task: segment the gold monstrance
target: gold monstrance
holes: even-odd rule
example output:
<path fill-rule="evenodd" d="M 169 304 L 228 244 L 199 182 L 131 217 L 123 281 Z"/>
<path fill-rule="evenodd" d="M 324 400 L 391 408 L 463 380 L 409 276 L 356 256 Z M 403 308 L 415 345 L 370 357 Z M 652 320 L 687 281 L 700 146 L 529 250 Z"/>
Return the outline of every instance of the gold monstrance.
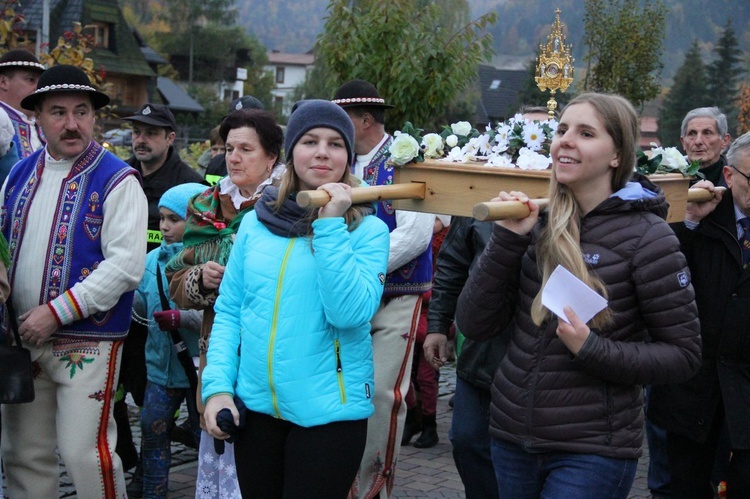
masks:
<path fill-rule="evenodd" d="M 557 90 L 565 92 L 573 80 L 574 74 L 573 64 L 576 60 L 571 57 L 572 44 L 565 45 L 566 38 L 562 31 L 562 26 L 560 22 L 560 12 L 558 8 L 555 12 L 556 17 L 546 44 L 539 44 L 539 54 L 537 63 L 535 80 L 540 90 L 550 89 L 550 98 L 547 103 L 549 117 L 553 118 L 557 104 L 554 95 Z"/>

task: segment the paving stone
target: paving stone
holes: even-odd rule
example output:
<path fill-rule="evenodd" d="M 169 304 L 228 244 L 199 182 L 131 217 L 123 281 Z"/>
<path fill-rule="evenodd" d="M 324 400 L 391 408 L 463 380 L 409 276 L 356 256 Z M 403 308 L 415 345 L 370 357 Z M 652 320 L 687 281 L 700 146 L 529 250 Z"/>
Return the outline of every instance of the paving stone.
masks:
<path fill-rule="evenodd" d="M 417 449 L 410 445 L 401 447 L 395 486 L 392 496 L 395 499 L 412 498 L 453 499 L 465 497 L 463 487 L 453 461 L 451 445 L 448 436 L 452 412 L 448 402 L 455 389 L 455 376 L 454 365 L 449 365 L 441 369 L 439 384 L 438 412 L 437 419 L 440 442 L 435 447 L 428 449 Z M 195 478 L 197 470 L 197 452 L 180 444 L 172 444 L 172 464 L 170 476 L 170 499 L 195 499 Z M 637 499 L 650 497 L 646 482 L 648 463 L 648 450 L 644 448 L 644 455 L 640 460 L 637 468 L 636 479 L 628 499 Z M 60 498 L 75 498 L 75 491 L 61 461 L 60 490 Z M 136 445 L 140 444 L 139 412 L 132 399 L 128 399 L 131 425 Z M 187 412 L 183 406 L 179 423 L 183 420 Z M 131 473 L 127 472 L 126 481 L 130 481 Z"/>

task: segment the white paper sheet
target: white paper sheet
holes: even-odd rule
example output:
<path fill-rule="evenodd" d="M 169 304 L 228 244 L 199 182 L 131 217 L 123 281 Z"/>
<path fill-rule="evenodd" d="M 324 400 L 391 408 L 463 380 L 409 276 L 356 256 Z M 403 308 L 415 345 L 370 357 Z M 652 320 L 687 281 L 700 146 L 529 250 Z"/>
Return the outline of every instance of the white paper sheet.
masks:
<path fill-rule="evenodd" d="M 542 304 L 558 316 L 562 320 L 569 323 L 563 310 L 565 306 L 570 306 L 585 324 L 607 305 L 607 300 L 600 295 L 563 267 L 559 266 L 554 270 L 542 292 Z"/>

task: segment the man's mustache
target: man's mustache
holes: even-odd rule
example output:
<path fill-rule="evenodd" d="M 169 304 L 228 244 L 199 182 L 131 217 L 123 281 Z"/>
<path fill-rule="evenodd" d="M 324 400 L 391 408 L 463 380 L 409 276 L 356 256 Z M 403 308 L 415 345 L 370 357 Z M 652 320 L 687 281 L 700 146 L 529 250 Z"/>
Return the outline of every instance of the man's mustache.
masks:
<path fill-rule="evenodd" d="M 69 132 L 67 133 L 63 133 L 60 138 L 63 140 L 81 139 L 82 138 L 80 134 L 73 132 Z"/>

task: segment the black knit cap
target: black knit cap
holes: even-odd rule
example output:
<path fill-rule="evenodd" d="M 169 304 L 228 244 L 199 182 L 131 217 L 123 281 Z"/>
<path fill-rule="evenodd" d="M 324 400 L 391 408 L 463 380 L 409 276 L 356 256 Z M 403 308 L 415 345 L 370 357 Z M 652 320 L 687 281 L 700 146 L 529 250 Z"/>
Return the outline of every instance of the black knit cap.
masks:
<path fill-rule="evenodd" d="M 39 72 L 40 73 L 46 69 L 33 54 L 27 50 L 21 49 L 13 49 L 0 56 L 0 71 L 9 68 L 17 68 L 30 70 Z"/>
<path fill-rule="evenodd" d="M 107 105 L 110 101 L 109 97 L 105 94 L 95 89 L 92 85 L 87 75 L 79 67 L 68 65 L 57 65 L 48 69 L 41 74 L 37 84 L 37 90 L 22 100 L 20 105 L 25 109 L 33 111 L 45 94 L 65 92 L 84 92 L 90 95 L 94 109 L 98 109 Z"/>
<path fill-rule="evenodd" d="M 333 129 L 340 133 L 344 140 L 349 157 L 349 164 L 353 162 L 354 154 L 353 146 L 354 140 L 354 125 L 346 112 L 340 107 L 327 100 L 308 100 L 298 101 L 294 106 L 286 127 L 285 152 L 287 158 L 291 158 L 293 149 L 296 144 L 305 133 L 312 129 L 320 127 Z"/>
<path fill-rule="evenodd" d="M 169 128 L 173 131 L 177 130 L 176 122 L 173 114 L 166 106 L 157 104 L 150 104 L 146 104 L 134 115 L 122 118 L 125 121 L 132 121 L 141 122 L 150 125 L 161 127 Z"/>
<path fill-rule="evenodd" d="M 343 108 L 352 107 L 360 107 L 364 106 L 371 107 L 394 108 L 395 106 L 386 103 L 379 93 L 375 86 L 365 80 L 355 79 L 341 85 L 336 92 L 331 102 L 337 104 Z"/>

